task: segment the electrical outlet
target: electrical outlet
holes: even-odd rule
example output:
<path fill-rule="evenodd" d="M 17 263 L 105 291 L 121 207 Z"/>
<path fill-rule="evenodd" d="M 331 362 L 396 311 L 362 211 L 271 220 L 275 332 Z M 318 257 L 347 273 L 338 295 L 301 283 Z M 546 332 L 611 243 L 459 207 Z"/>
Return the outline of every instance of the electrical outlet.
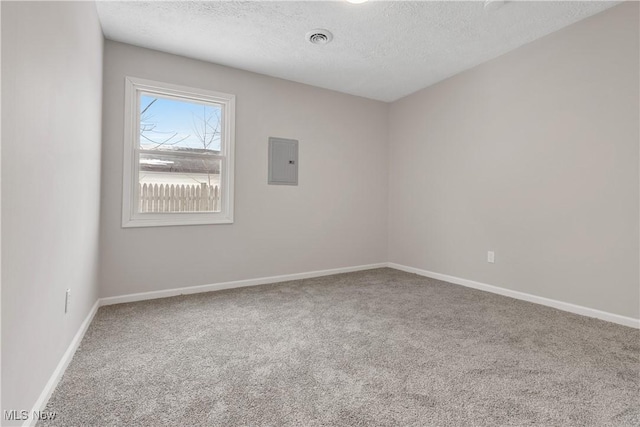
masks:
<path fill-rule="evenodd" d="M 67 289 L 66 291 L 65 298 L 65 314 L 69 312 L 70 308 L 70 304 L 71 300 L 70 301 L 71 295 L 71 289 Z"/>
<path fill-rule="evenodd" d="M 495 263 L 495 253 L 492 251 L 488 251 L 487 254 L 487 262 L 490 263 Z"/>

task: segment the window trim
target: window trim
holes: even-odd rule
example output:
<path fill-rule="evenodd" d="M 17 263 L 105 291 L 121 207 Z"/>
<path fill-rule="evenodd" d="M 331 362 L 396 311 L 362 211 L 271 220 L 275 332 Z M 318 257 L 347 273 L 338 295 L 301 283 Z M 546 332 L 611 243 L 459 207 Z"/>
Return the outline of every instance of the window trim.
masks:
<path fill-rule="evenodd" d="M 124 135 L 122 212 L 122 228 L 139 227 L 192 225 L 215 224 L 233 224 L 234 202 L 235 114 L 235 95 L 127 76 L 125 82 Z M 149 93 L 180 100 L 220 104 L 222 111 L 221 157 L 222 157 L 220 182 L 221 196 L 221 212 L 144 213 L 137 212 L 138 173 L 139 169 L 138 153 L 139 141 L 139 92 Z"/>

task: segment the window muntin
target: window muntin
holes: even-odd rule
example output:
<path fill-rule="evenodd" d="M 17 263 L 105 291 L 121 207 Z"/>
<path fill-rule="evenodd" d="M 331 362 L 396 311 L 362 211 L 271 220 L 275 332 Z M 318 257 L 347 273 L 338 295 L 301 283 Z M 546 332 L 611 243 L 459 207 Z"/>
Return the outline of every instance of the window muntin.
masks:
<path fill-rule="evenodd" d="M 123 180 L 123 227 L 228 223 L 233 222 L 233 163 L 234 97 L 235 96 L 128 77 L 126 86 L 127 106 L 125 129 L 125 176 Z"/>

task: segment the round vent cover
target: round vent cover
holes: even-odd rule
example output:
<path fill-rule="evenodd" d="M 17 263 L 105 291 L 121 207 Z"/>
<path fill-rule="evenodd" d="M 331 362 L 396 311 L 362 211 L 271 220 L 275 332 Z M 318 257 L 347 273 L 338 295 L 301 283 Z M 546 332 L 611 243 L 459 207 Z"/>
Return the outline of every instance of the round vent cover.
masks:
<path fill-rule="evenodd" d="M 329 43 L 332 40 L 333 36 L 331 32 L 325 29 L 314 29 L 306 34 L 306 38 L 310 43 L 315 44 L 321 45 Z"/>

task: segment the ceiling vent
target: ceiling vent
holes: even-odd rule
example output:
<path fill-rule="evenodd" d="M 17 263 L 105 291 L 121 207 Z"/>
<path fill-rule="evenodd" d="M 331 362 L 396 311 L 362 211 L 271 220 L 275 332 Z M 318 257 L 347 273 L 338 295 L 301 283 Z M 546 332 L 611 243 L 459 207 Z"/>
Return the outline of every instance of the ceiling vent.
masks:
<path fill-rule="evenodd" d="M 310 43 L 319 45 L 323 45 L 328 43 L 332 40 L 333 36 L 331 32 L 325 29 L 314 29 L 306 34 L 306 38 Z"/>

